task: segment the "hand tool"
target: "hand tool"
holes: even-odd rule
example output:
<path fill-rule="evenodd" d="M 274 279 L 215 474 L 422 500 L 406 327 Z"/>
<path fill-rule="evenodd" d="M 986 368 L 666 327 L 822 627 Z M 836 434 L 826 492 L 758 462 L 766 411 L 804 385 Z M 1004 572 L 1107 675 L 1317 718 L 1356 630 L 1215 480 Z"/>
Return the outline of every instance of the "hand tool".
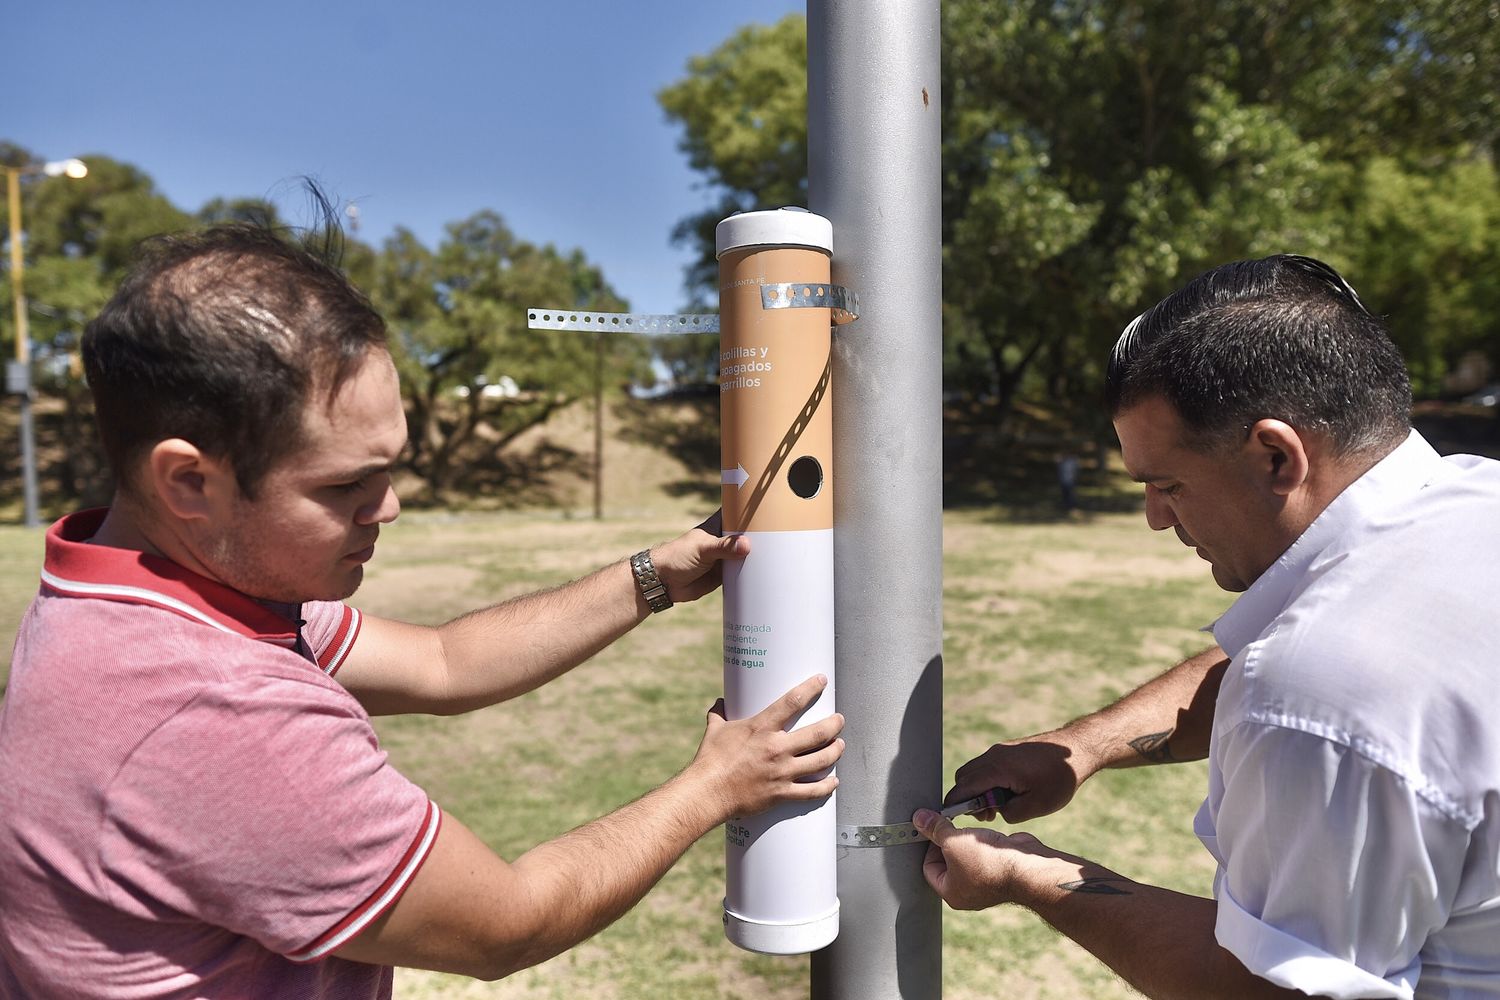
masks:
<path fill-rule="evenodd" d="M 841 847 L 885 847 L 897 844 L 916 842 L 924 838 L 911 822 L 872 826 L 839 825 L 837 829 L 838 839 L 837 844 Z M 941 814 L 950 819 L 990 809 L 999 809 L 1016 794 L 1008 789 L 996 787 L 970 799 L 941 808 Z"/>

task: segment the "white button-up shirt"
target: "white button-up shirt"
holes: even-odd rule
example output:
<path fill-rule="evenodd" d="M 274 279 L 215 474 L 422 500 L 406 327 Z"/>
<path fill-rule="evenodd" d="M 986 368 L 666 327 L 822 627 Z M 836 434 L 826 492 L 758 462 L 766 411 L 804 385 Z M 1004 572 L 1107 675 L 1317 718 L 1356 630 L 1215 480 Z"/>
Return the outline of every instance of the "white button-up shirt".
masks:
<path fill-rule="evenodd" d="M 1339 496 L 1212 627 L 1217 641 L 1232 659 L 1218 695 L 1211 742 L 1209 793 L 1195 820 L 1195 831 L 1216 860 L 1217 939 L 1253 972 L 1281 986 L 1336 998 L 1500 998 L 1500 463 L 1468 456 L 1441 458 L 1416 432 Z"/>

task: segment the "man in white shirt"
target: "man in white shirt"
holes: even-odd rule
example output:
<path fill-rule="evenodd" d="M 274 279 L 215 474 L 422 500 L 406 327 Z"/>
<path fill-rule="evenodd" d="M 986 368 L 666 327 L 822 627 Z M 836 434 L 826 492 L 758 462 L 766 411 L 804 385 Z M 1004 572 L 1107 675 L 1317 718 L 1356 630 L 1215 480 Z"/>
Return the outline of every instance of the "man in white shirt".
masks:
<path fill-rule="evenodd" d="M 995 746 L 958 770 L 952 801 L 1001 785 L 1016 793 L 1001 811 L 1014 823 L 1058 810 L 1100 768 L 1209 758 L 1211 780 L 1194 829 L 1219 864 L 1211 900 L 1134 882 L 1095 863 L 1054 851 L 1026 833 L 961 830 L 928 809 L 913 818 L 932 841 L 924 871 L 930 884 L 956 909 L 1012 902 L 1029 907 L 1150 997 L 1500 998 L 1500 732 L 1494 651 L 1500 648 L 1500 463 L 1468 456 L 1442 458 L 1409 426 L 1410 388 L 1399 354 L 1381 325 L 1333 268 L 1308 258 L 1286 255 L 1225 265 L 1194 280 L 1128 325 L 1113 351 L 1107 391 L 1127 470 L 1145 486 L 1148 525 L 1174 533 L 1208 563 L 1219 586 L 1243 595 L 1212 627 L 1218 646 L 1180 664 L 1110 707 L 1049 732 Z"/>

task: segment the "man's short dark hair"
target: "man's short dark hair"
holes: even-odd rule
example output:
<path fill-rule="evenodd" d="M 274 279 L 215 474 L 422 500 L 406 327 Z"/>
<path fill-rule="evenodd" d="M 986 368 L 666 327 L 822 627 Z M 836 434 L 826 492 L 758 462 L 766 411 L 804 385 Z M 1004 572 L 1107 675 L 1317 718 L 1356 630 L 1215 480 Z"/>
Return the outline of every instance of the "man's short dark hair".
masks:
<path fill-rule="evenodd" d="M 1411 391 L 1407 370 L 1382 321 L 1368 312 L 1351 286 L 1330 266 L 1307 256 L 1280 255 L 1225 264 L 1197 277 L 1128 324 L 1113 349 L 1106 380 L 1106 400 L 1112 417 L 1154 395 L 1171 402 L 1188 430 L 1188 446 L 1208 451 L 1243 440 L 1246 429 L 1264 417 L 1282 420 L 1299 430 L 1325 433 L 1340 457 L 1364 453 L 1403 439 L 1410 427 Z"/>
<path fill-rule="evenodd" d="M 331 397 L 372 348 L 386 346 L 386 330 L 380 315 L 329 258 L 335 255 L 332 230 L 326 233 L 321 257 L 276 230 L 241 223 L 147 240 L 138 250 L 138 260 L 109 303 L 85 330 L 81 350 L 103 445 L 120 488 L 130 489 L 134 464 L 158 441 L 183 438 L 214 457 L 230 459 L 240 489 L 248 498 L 277 460 L 300 446 L 304 407 L 314 391 Z"/>

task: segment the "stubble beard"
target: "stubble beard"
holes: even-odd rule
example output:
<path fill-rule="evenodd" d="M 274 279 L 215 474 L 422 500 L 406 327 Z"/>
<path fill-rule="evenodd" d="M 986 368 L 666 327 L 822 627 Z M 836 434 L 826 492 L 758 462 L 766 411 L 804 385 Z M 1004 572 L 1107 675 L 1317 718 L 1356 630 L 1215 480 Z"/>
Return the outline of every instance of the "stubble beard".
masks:
<path fill-rule="evenodd" d="M 221 581 L 235 590 L 257 600 L 285 604 L 299 604 L 320 600 L 343 601 L 354 594 L 362 582 L 364 567 L 360 564 L 340 574 L 337 581 L 329 580 L 325 586 L 302 579 L 287 579 L 267 567 L 273 565 L 268 548 L 254 531 L 235 527 L 210 540 L 205 546 L 205 557 Z M 245 525 L 247 521 L 242 519 L 238 524 Z"/>

